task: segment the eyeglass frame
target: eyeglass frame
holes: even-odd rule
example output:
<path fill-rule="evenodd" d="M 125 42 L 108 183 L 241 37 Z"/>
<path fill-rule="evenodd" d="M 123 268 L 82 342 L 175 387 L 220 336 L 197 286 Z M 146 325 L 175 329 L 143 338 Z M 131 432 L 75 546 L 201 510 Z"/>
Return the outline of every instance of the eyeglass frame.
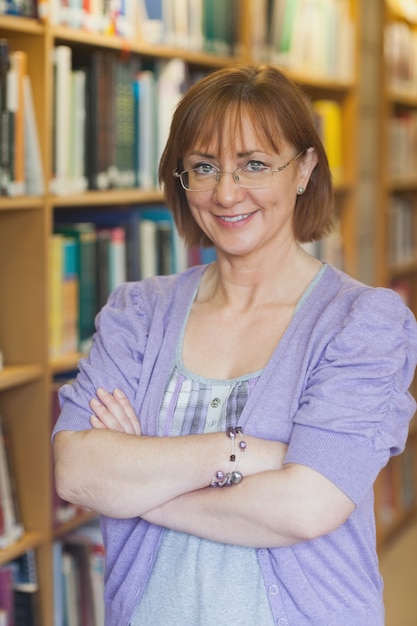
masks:
<path fill-rule="evenodd" d="M 190 189 L 185 186 L 183 182 L 182 175 L 192 171 L 199 168 L 191 168 L 191 169 L 180 172 L 176 169 L 173 170 L 173 176 L 179 179 L 182 187 L 185 191 L 198 192 L 213 191 L 217 186 L 219 182 L 221 173 L 222 174 L 228 173 L 232 174 L 235 184 L 239 187 L 243 189 L 262 189 L 267 187 L 272 183 L 268 183 L 268 184 L 261 187 L 244 187 L 238 183 L 239 178 L 235 172 L 243 168 L 237 168 L 233 171 L 228 171 L 218 170 L 216 173 L 216 182 L 215 186 L 209 189 Z M 306 150 L 303 150 L 290 159 L 287 163 L 279 167 L 273 169 L 268 167 L 266 168 L 271 172 L 271 176 L 270 180 L 272 181 L 273 175 L 275 173 L 279 173 L 285 169 L 294 161 L 304 154 Z"/>

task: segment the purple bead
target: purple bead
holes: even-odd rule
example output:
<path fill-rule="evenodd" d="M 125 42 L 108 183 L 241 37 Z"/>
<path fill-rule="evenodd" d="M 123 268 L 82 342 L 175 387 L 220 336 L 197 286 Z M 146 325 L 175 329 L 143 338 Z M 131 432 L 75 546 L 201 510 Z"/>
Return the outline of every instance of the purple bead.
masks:
<path fill-rule="evenodd" d="M 223 480 L 225 477 L 225 475 L 223 471 L 218 471 L 216 474 L 216 478 L 220 480 Z"/>
<path fill-rule="evenodd" d="M 235 431 L 233 427 L 228 427 L 226 433 L 227 431 L 227 435 L 231 438 L 234 438 L 236 436 Z"/>
<path fill-rule="evenodd" d="M 242 451 L 246 449 L 247 443 L 244 441 L 240 441 L 239 443 L 239 447 Z"/>

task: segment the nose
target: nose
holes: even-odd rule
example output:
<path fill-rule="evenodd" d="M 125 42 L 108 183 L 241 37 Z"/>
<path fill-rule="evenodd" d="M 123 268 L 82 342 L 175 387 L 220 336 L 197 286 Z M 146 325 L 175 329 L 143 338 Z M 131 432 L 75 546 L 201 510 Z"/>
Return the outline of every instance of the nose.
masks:
<path fill-rule="evenodd" d="M 234 172 L 223 171 L 218 174 L 218 182 L 214 192 L 214 199 L 217 204 L 225 206 L 228 206 L 237 202 L 244 197 L 245 190 L 239 186 L 236 182 L 238 179 Z"/>

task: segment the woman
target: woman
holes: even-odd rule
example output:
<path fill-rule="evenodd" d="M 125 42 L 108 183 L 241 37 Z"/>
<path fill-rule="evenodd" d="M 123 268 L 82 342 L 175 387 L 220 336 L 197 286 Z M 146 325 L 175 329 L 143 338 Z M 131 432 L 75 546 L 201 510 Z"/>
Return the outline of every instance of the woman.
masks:
<path fill-rule="evenodd" d="M 209 75 L 186 93 L 174 114 L 170 135 L 160 165 L 160 178 L 177 225 L 187 245 L 214 245 L 217 262 L 189 269 L 180 275 L 154 278 L 122 286 L 113 293 L 97 320 L 97 331 L 89 357 L 81 362 L 78 381 L 61 389 L 62 412 L 54 434 L 57 488 L 63 498 L 99 511 L 106 548 L 106 626 L 162 624 L 203 625 L 383 626 L 382 584 L 375 549 L 373 485 L 379 470 L 403 448 L 415 404 L 408 392 L 416 364 L 417 338 L 415 318 L 393 291 L 368 287 L 306 253 L 300 244 L 322 238 L 332 229 L 332 186 L 327 160 L 303 94 L 273 66 L 223 69 Z"/>

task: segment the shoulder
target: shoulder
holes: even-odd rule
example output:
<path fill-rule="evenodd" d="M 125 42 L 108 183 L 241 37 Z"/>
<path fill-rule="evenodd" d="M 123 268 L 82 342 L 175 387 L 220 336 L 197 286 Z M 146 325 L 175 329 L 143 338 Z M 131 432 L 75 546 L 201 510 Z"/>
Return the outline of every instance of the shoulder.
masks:
<path fill-rule="evenodd" d="M 353 278 L 344 272 L 329 265 L 323 276 L 322 286 L 328 295 L 327 303 L 332 310 L 333 315 L 336 309 L 342 317 L 353 314 L 355 318 L 364 318 L 369 324 L 373 322 L 398 323 L 408 321 L 411 326 L 416 326 L 415 318 L 412 312 L 405 304 L 401 298 L 393 289 L 369 286 Z"/>
<path fill-rule="evenodd" d="M 188 294 L 192 295 L 197 287 L 206 266 L 196 266 L 186 270 L 181 273 L 171 275 L 150 277 L 140 281 L 125 283 L 114 290 L 110 296 L 106 306 L 111 308 L 128 309 L 133 309 L 139 317 L 152 313 L 156 307 L 160 308 L 167 308 L 178 298 L 179 293 L 185 298 Z"/>
<path fill-rule="evenodd" d="M 397 361 L 398 366 L 405 366 L 412 373 L 417 363 L 417 323 L 414 315 L 395 291 L 387 288 L 367 286 L 339 271 L 329 267 L 329 281 L 339 285 L 334 290 L 331 300 L 320 321 L 324 324 L 328 323 L 332 336 L 326 351 L 327 358 L 334 359 L 343 354 L 359 359 L 363 363 L 377 355 L 385 364 L 388 360 Z"/>

